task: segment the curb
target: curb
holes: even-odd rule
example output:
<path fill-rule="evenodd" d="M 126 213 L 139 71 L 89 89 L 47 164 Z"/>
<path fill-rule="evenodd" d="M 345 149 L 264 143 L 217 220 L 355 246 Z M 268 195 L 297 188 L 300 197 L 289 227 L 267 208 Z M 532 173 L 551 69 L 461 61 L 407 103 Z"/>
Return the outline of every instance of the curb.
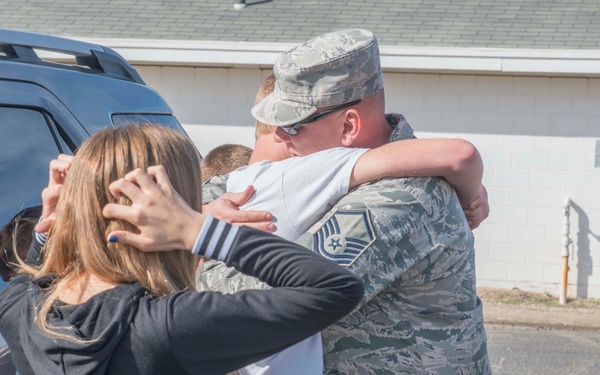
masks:
<path fill-rule="evenodd" d="M 536 306 L 484 303 L 483 309 L 485 324 L 520 326 L 531 327 L 541 329 L 596 330 L 600 330 L 600 314 L 598 309 L 565 307 L 542 307 Z"/>

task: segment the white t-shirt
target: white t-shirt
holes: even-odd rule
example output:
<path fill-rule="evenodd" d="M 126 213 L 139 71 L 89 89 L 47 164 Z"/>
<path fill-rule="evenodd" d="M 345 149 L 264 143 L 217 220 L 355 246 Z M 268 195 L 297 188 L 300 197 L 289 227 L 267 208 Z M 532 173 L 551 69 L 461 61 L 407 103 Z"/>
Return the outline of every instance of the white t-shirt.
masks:
<path fill-rule="evenodd" d="M 276 234 L 285 239 L 294 240 L 299 237 L 318 220 L 348 192 L 350 177 L 354 166 L 359 157 L 369 149 L 339 147 L 322 151 L 303 157 L 295 157 L 277 162 L 264 161 L 255 163 L 242 170 L 235 171 L 229 174 L 226 187 L 228 192 L 241 192 L 249 185 L 254 185 L 256 194 L 245 204 L 239 208 L 246 210 L 262 210 L 271 212 L 275 218 Z"/>
<path fill-rule="evenodd" d="M 348 193 L 351 173 L 357 160 L 367 149 L 348 148 L 340 147 L 322 151 L 303 157 L 296 157 L 277 162 L 266 161 L 255 163 L 242 170 L 230 173 L 227 182 L 227 192 L 241 192 L 249 185 L 255 186 L 255 194 L 241 209 L 269 211 L 273 214 L 277 228 L 275 234 L 289 240 L 295 240 L 326 213 L 340 199 Z M 323 373 L 323 357 L 321 335 L 318 333 L 274 355 L 239 370 L 241 375 L 319 375 Z"/>

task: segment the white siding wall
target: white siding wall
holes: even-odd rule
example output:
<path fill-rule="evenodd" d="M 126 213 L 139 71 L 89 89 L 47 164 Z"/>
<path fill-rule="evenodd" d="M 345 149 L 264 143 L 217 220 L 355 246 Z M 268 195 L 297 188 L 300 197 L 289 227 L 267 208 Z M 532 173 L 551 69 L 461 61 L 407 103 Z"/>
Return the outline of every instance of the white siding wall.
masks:
<path fill-rule="evenodd" d="M 545 290 L 557 295 L 560 276 L 560 260 L 564 197 L 571 197 L 571 237 L 573 244 L 570 260 L 569 297 L 600 297 L 600 168 L 596 167 L 596 143 L 600 138 L 600 79 L 385 73 L 387 110 L 404 113 L 419 137 L 462 137 L 476 145 L 481 152 L 485 165 L 484 181 L 490 196 L 491 216 L 475 231 L 479 286 Z M 222 143 L 239 143 L 253 146 L 254 126 L 249 111 L 253 104 L 256 90 L 266 73 L 259 69 L 160 67 L 136 66 L 147 83 L 163 95 L 203 154 Z"/>

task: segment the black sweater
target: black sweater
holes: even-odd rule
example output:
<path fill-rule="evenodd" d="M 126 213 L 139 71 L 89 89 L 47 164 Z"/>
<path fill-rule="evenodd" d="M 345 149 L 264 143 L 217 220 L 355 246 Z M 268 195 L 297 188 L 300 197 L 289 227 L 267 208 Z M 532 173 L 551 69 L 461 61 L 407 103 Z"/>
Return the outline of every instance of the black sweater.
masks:
<path fill-rule="evenodd" d="M 361 299 L 364 290 L 361 282 L 348 271 L 298 245 L 269 234 L 245 227 L 235 227 L 222 223 L 216 228 L 207 221 L 203 229 L 205 238 L 200 249 L 200 255 L 208 255 L 270 284 L 274 289 L 259 291 L 248 291 L 227 295 L 216 292 L 179 292 L 160 298 L 152 297 L 139 284 L 120 286 L 97 295 L 79 305 L 56 304 L 55 309 L 47 316 L 50 324 L 61 327 L 71 327 L 69 333 L 79 338 L 96 340 L 85 344 L 45 337 L 34 322 L 36 305 L 45 295 L 44 289 L 53 280 L 51 276 L 35 280 L 25 275 L 16 277 L 0 294 L 0 331 L 8 343 L 15 363 L 21 375 L 43 374 L 223 374 L 273 354 L 317 332 L 349 313 Z"/>

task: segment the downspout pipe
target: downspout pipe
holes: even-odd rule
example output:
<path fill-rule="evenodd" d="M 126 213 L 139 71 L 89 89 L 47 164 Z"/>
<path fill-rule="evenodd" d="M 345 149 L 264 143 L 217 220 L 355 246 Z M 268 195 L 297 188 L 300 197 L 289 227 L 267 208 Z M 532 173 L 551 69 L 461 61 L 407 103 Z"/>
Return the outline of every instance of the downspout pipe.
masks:
<path fill-rule="evenodd" d="M 567 289 L 568 273 L 569 269 L 568 260 L 570 254 L 569 249 L 572 243 L 570 236 L 570 205 L 571 201 L 569 197 L 565 197 L 563 201 L 564 212 L 563 219 L 562 239 L 561 262 L 561 278 L 560 287 L 559 304 L 565 305 L 567 301 Z"/>

